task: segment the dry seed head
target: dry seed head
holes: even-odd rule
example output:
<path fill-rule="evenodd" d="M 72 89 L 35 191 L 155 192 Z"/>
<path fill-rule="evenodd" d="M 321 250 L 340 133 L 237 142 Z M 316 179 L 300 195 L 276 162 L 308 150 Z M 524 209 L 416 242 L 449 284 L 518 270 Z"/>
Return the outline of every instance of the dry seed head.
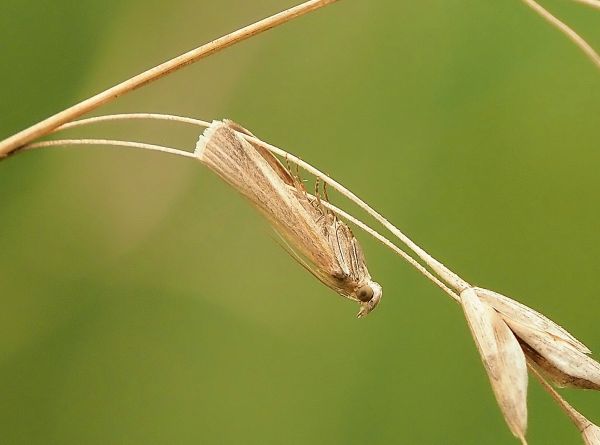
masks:
<path fill-rule="evenodd" d="M 534 364 L 546 377 L 559 386 L 586 389 L 600 390 L 600 365 L 593 359 L 560 341 L 548 334 L 511 321 L 507 323 L 519 339 L 522 344 L 528 360 Z"/>
<path fill-rule="evenodd" d="M 589 349 L 560 326 L 532 309 L 498 293 L 479 288 L 469 288 L 461 292 L 461 303 L 467 320 L 480 353 L 498 402 L 511 431 L 525 443 L 525 435 L 527 423 L 526 395 L 527 389 L 527 374 L 526 361 L 536 376 L 578 426 L 586 443 L 600 445 L 599 429 L 576 411 L 545 381 L 544 377 L 558 385 L 600 390 L 600 364 L 587 356 Z"/>
<path fill-rule="evenodd" d="M 376 307 L 382 296 L 382 287 L 372 280 L 366 266 L 361 247 L 348 226 L 322 205 L 319 197 L 313 197 L 307 193 L 301 181 L 294 175 L 270 152 L 263 147 L 249 141 L 244 137 L 253 135 L 240 126 L 230 121 L 214 121 L 200 137 L 194 155 L 202 162 L 247 198 L 267 219 L 283 240 L 283 245 L 293 258 L 322 282 L 343 296 L 359 303 L 361 307 L 358 317 L 364 316 Z"/>
<path fill-rule="evenodd" d="M 519 340 L 529 362 L 538 369 L 550 380 L 560 386 L 600 390 L 600 364 L 587 355 L 591 351 L 564 329 L 557 324 L 530 308 L 503 295 L 485 289 L 475 288 L 477 295 L 485 302 L 496 309 Z"/>
<path fill-rule="evenodd" d="M 461 292 L 461 301 L 464 312 L 489 378 L 492 388 L 505 419 L 513 434 L 525 444 L 525 436 L 527 428 L 527 392 L 528 378 L 525 357 L 515 336 L 497 312 L 486 303 L 482 302 L 473 289 L 469 288 Z"/>
<path fill-rule="evenodd" d="M 588 354 L 592 351 L 559 325 L 538 312 L 515 300 L 493 291 L 487 289 L 475 287 L 474 289 L 479 297 L 499 312 L 505 320 L 511 320 L 549 334 L 569 344 L 576 349 L 583 353 Z"/>

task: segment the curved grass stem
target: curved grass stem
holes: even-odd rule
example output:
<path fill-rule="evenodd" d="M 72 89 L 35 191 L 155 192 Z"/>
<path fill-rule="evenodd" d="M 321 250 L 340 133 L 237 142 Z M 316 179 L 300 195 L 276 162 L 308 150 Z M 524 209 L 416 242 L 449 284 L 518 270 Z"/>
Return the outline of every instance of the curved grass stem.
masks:
<path fill-rule="evenodd" d="M 62 125 L 52 131 L 52 133 L 65 130 L 102 122 L 107 122 L 123 120 L 148 119 L 160 120 L 184 123 L 202 127 L 207 127 L 211 124 L 207 121 L 181 116 L 157 113 L 120 113 L 122 114 L 105 115 L 97 116 L 73 121 Z"/>
<path fill-rule="evenodd" d="M 114 146 L 143 149 L 152 151 L 156 151 L 186 157 L 195 158 L 193 153 L 168 147 L 152 144 L 131 141 L 127 141 L 106 139 L 60 139 L 33 143 L 23 147 L 22 151 L 39 148 L 57 147 L 62 146 L 75 145 Z"/>
<path fill-rule="evenodd" d="M 461 300 L 459 296 L 426 268 L 407 253 L 378 232 L 357 218 L 323 200 L 322 204 L 343 218 L 353 223 L 379 241 L 400 256 L 457 302 Z M 193 153 L 168 147 L 140 142 L 105 139 L 61 139 L 33 143 L 26 146 L 22 150 L 73 145 L 114 146 L 151 150 L 191 158 L 196 158 Z M 155 119 L 181 122 L 201 126 L 210 125 L 204 121 L 176 116 L 147 113 L 130 114 L 101 116 L 77 121 L 65 125 L 56 130 L 69 129 L 97 122 L 133 119 Z M 335 182 L 337 190 L 359 205 L 365 203 L 340 184 Z M 310 167 L 310 171 L 323 180 L 323 182 L 331 179 L 302 160 L 302 168 Z M 301 160 L 279 149 L 276 153 L 284 156 L 293 162 Z"/>

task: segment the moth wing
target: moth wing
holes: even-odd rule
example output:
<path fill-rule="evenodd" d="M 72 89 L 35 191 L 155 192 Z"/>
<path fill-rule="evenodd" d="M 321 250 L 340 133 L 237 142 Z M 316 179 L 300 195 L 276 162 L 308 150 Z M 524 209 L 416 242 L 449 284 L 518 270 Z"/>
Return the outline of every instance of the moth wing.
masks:
<path fill-rule="evenodd" d="M 341 267 L 355 286 L 359 283 L 370 277 L 366 268 L 364 256 L 357 240 L 354 236 L 350 228 L 343 222 L 336 218 L 333 226 L 333 232 L 330 241 L 335 254 Z"/>
<path fill-rule="evenodd" d="M 353 236 L 352 245 L 353 249 L 352 251 L 355 258 L 356 270 L 355 268 L 356 273 L 360 278 L 360 280 L 365 279 L 369 279 L 371 278 L 366 265 L 366 260 L 364 254 L 360 245 L 357 239 Z"/>
<path fill-rule="evenodd" d="M 329 241 L 326 220 L 329 214 L 319 205 L 308 196 L 299 180 L 289 172 L 273 154 L 263 147 L 244 138 L 243 134 L 253 136 L 250 132 L 232 121 L 225 121 L 219 129 L 212 133 L 216 136 L 227 137 L 227 141 L 235 152 L 244 153 L 247 158 L 247 168 L 255 172 L 248 176 L 252 186 L 246 184 L 246 195 L 271 223 L 276 232 L 286 241 L 288 253 L 326 285 L 341 293 L 339 279 L 344 273 Z M 244 184 L 246 177 L 242 176 L 235 181 Z M 230 168 L 226 161 L 223 168 Z"/>
<path fill-rule="evenodd" d="M 297 187 L 298 183 L 304 190 L 302 183 L 295 178 L 285 166 L 280 162 L 278 158 L 265 148 L 251 141 L 247 141 L 265 160 L 284 182 L 288 185 Z M 240 125 L 230 120 L 224 120 L 224 123 L 233 130 L 247 135 L 252 137 L 256 137 L 252 133 Z"/>
<path fill-rule="evenodd" d="M 295 261 L 327 287 L 331 288 L 341 294 L 337 281 L 314 265 L 314 263 L 307 258 L 300 252 L 294 248 L 278 230 L 274 230 L 278 237 L 278 242 L 280 245 Z M 347 295 L 342 294 L 343 296 Z"/>

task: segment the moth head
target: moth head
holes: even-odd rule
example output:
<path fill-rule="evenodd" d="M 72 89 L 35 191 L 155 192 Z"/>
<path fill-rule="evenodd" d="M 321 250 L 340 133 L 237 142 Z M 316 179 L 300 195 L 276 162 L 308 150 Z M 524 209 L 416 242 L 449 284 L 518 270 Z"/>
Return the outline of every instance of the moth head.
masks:
<path fill-rule="evenodd" d="M 370 280 L 355 290 L 355 296 L 360 302 L 361 307 L 359 312 L 357 315 L 358 318 L 362 318 L 368 314 L 376 307 L 380 300 L 382 296 L 382 287 L 377 283 Z"/>

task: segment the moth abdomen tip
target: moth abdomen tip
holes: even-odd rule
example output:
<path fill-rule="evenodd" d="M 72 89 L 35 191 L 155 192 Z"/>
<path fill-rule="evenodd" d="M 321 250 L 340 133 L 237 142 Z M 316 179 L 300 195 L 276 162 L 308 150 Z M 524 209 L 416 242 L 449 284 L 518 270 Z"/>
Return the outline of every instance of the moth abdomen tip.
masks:
<path fill-rule="evenodd" d="M 212 137 L 217 128 L 222 125 L 222 121 L 214 120 L 204 131 L 199 137 L 194 151 L 194 155 L 201 160 L 203 159 L 205 150 L 207 145 L 209 141 Z"/>

